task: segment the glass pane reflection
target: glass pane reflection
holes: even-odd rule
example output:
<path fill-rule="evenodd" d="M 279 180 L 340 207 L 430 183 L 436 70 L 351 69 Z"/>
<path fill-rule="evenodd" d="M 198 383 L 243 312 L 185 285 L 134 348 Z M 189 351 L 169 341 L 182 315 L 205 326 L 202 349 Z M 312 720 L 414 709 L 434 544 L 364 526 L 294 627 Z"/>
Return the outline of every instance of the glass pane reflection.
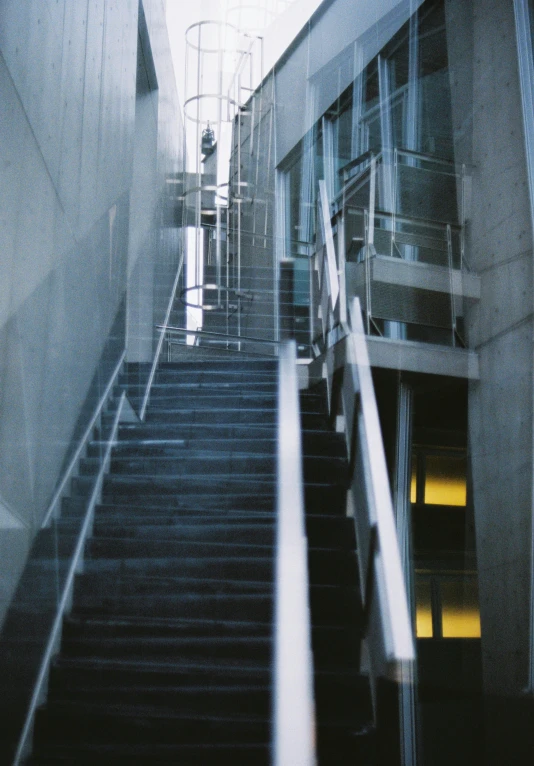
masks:
<path fill-rule="evenodd" d="M 478 602 L 478 590 L 476 581 L 441 581 L 442 622 L 443 638 L 481 638 L 480 616 Z"/>
<path fill-rule="evenodd" d="M 426 455 L 426 462 L 424 500 L 425 504 L 435 505 L 466 506 L 466 457 L 460 456 Z"/>
<path fill-rule="evenodd" d="M 416 603 L 416 636 L 419 638 L 433 638 L 433 633 L 431 596 L 431 584 L 430 580 L 424 580 L 417 578 L 415 587 Z"/>

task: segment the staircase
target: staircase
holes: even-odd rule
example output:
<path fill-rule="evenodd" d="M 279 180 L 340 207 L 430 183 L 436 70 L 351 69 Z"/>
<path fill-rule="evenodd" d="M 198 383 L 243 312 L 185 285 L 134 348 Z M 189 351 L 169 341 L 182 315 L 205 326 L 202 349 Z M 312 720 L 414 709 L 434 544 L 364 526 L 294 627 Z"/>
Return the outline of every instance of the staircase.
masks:
<path fill-rule="evenodd" d="M 333 431 L 329 426 L 325 384 L 300 393 L 304 464 L 306 523 L 309 551 L 309 570 L 316 713 L 318 762 L 323 766 L 365 766 L 375 763 L 370 690 L 368 678 L 359 674 L 362 618 L 354 524 L 352 519 L 346 517 L 347 457 L 344 435 Z"/>
<path fill-rule="evenodd" d="M 84 572 L 77 576 L 72 609 L 64 624 L 61 648 L 51 668 L 47 703 L 36 711 L 32 764 L 228 764 L 270 764 L 275 507 L 277 362 L 273 360 L 161 364 L 155 380 L 145 422 L 122 423 L 94 523 L 93 535 L 86 545 Z M 320 390 L 302 396 L 310 581 L 319 763 L 325 766 L 372 763 L 373 738 L 368 726 L 371 717 L 368 682 L 358 674 L 361 621 L 353 523 L 344 517 L 347 468 L 343 437 L 327 430 L 324 393 Z M 96 438 L 74 488 L 82 497 L 95 469 L 101 445 Z M 135 383 L 142 375 L 134 364 L 123 381 L 134 409 L 139 409 L 141 391 Z M 75 497 L 65 505 L 65 515 L 79 513 L 80 500 Z"/>

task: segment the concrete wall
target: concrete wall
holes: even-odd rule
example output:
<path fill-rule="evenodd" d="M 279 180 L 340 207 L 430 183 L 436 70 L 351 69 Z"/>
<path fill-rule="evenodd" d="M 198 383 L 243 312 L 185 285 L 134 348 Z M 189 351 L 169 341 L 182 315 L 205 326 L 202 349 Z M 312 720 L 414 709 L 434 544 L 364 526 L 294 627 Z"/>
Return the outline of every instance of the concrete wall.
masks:
<path fill-rule="evenodd" d="M 145 0 L 146 34 L 150 41 L 158 90 L 157 100 L 152 98 L 152 151 L 134 164 L 135 151 L 143 142 L 136 105 L 138 30 L 138 0 L 0 0 L 0 563 L 0 617 L 10 597 L 30 543 L 49 502 L 66 459 L 125 345 L 127 276 L 135 273 L 144 251 L 142 243 L 150 239 L 153 271 L 171 272 L 177 259 L 178 232 L 160 230 L 161 197 L 165 189 L 165 176 L 180 169 L 181 126 L 162 0 Z M 131 207 L 140 208 L 140 201 L 132 203 L 132 179 L 144 176 L 150 202 L 148 215 L 132 220 Z"/>
<path fill-rule="evenodd" d="M 473 179 L 472 214 L 469 229 L 469 251 L 472 265 L 481 278 L 481 300 L 469 318 L 469 345 L 478 351 L 480 362 L 480 381 L 469 385 L 469 433 L 472 461 L 482 632 L 484 684 L 486 694 L 519 695 L 527 684 L 529 638 L 532 501 L 533 372 L 532 323 L 532 241 L 513 8 L 513 4 L 502 0 L 473 0 L 473 79 L 472 102 L 473 136 Z"/>

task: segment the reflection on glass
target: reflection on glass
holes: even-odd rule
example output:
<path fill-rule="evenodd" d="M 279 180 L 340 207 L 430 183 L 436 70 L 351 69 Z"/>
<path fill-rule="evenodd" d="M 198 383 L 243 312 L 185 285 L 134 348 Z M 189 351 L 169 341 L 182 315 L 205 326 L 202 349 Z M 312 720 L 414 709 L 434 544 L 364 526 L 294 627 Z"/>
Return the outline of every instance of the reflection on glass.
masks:
<path fill-rule="evenodd" d="M 476 582 L 454 581 L 441 581 L 442 622 L 443 638 L 480 638 L 481 634 L 479 606 L 478 601 L 478 591 Z"/>
<path fill-rule="evenodd" d="M 426 463 L 424 497 L 424 503 L 433 505 L 466 506 L 466 457 L 460 456 L 426 455 Z"/>
<path fill-rule="evenodd" d="M 430 580 L 423 580 L 417 578 L 415 587 L 416 603 L 416 634 L 417 638 L 433 638 L 431 598 L 431 584 Z"/>
<path fill-rule="evenodd" d="M 417 460 L 416 455 L 412 456 L 411 471 L 410 499 L 411 503 L 417 503 Z"/>

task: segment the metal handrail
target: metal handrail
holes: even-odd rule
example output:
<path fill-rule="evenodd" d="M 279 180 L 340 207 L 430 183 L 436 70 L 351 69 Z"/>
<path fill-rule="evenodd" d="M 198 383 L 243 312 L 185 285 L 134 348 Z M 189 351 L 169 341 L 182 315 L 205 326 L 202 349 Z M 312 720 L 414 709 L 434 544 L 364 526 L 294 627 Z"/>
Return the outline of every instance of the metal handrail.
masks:
<path fill-rule="evenodd" d="M 375 206 L 375 219 L 380 219 L 395 218 L 396 222 L 412 224 L 430 229 L 443 230 L 449 225 L 451 229 L 457 232 L 461 232 L 462 226 L 460 223 L 449 223 L 444 221 L 440 221 L 435 219 L 423 218 L 411 215 L 393 213 L 390 211 L 385 211 Z M 362 212 L 367 211 L 367 208 L 357 206 L 349 203 L 344 206 L 346 210 Z"/>
<path fill-rule="evenodd" d="M 154 378 L 161 353 L 165 333 L 162 332 L 159 339 L 150 372 L 145 391 L 139 416 L 140 420 L 144 421 L 146 411 Z M 164 320 L 164 327 L 168 325 L 169 319 L 172 309 L 178 284 L 182 271 L 184 260 L 184 252 L 182 251 L 175 279 L 173 285 Z"/>
<path fill-rule="evenodd" d="M 200 336 L 214 337 L 224 340 L 228 340 L 240 342 L 244 341 L 279 346 L 281 345 L 281 341 L 260 338 L 242 335 L 235 335 L 199 329 L 189 329 L 181 327 L 177 327 L 168 325 L 156 325 L 156 329 L 160 330 L 163 336 L 166 332 Z"/>
<path fill-rule="evenodd" d="M 277 535 L 275 589 L 274 684 L 274 699 L 272 765 L 277 766 L 311 766 L 315 765 L 313 670 L 310 615 L 307 552 L 304 511 L 299 404 L 295 341 L 283 343 L 279 357 L 277 486 Z"/>
<path fill-rule="evenodd" d="M 400 681 L 403 663 L 414 661 L 415 655 L 412 629 L 399 551 L 387 469 L 359 299 L 354 297 L 350 310 L 351 330 L 345 341 L 345 363 L 341 393 L 351 469 L 352 492 L 356 507 L 355 522 L 358 545 L 362 595 L 372 592 L 372 601 L 364 605 L 369 616 L 368 623 L 369 652 L 374 680 L 381 676 Z M 369 586 L 366 575 L 372 578 L 374 587 Z M 376 545 L 371 545 L 376 533 Z"/>
<path fill-rule="evenodd" d="M 337 332 L 330 335 L 324 355 L 328 372 L 331 415 L 336 414 L 340 397 L 344 419 L 351 485 L 355 527 L 359 557 L 360 580 L 371 666 L 371 677 L 374 684 L 380 676 L 399 681 L 406 671 L 406 663 L 410 664 L 415 658 L 413 634 L 399 551 L 386 462 L 359 298 L 354 297 L 350 312 L 351 326 L 343 323 L 336 326 Z M 334 387 L 334 377 L 338 377 L 338 385 Z"/>
<path fill-rule="evenodd" d="M 71 602 L 75 576 L 78 571 L 83 560 L 83 553 L 86 540 L 91 531 L 95 508 L 101 495 L 104 476 L 109 467 L 111 449 L 115 443 L 116 435 L 126 395 L 123 391 L 117 408 L 101 465 L 95 480 L 76 545 L 66 576 L 53 625 L 44 651 L 36 681 L 13 762 L 13 766 L 19 766 L 27 754 L 36 709 L 43 699 L 51 660 L 59 645 L 64 616 Z"/>
<path fill-rule="evenodd" d="M 41 524 L 42 529 L 48 527 L 57 510 L 59 502 L 76 468 L 81 455 L 86 445 L 92 434 L 95 425 L 107 401 L 121 369 L 125 358 L 125 351 L 123 351 L 112 375 L 102 395 L 90 421 L 60 481 L 49 504 L 48 508 Z"/>

